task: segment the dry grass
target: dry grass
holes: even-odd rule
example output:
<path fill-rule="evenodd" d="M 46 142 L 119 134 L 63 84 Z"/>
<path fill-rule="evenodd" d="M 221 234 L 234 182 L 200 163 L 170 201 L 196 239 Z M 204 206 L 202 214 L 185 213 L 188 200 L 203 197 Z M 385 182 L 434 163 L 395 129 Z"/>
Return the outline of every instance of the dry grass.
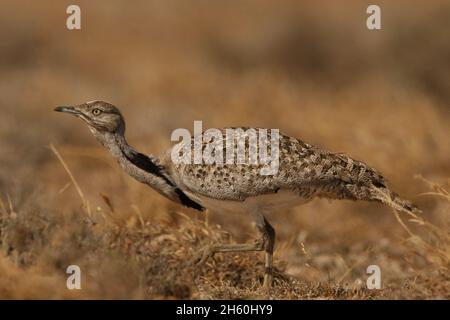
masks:
<path fill-rule="evenodd" d="M 193 218 L 181 212 L 173 211 L 171 221 L 144 221 L 138 209 L 126 216 L 116 217 L 110 200 L 106 195 L 101 196 L 111 213 L 107 214 L 99 207 L 94 216 L 85 209 L 90 207 L 73 175 L 56 148 L 51 146 L 80 195 L 83 213 L 71 216 L 68 220 L 56 215 L 44 216 L 38 210 L 16 212 L 9 198 L 6 204 L 0 199 L 0 230 L 3 255 L 11 259 L 2 258 L 0 267 L 4 275 L 0 284 L 2 298 L 166 298 L 237 299 L 318 299 L 431 298 L 450 298 L 448 270 L 450 254 L 450 237 L 447 231 L 428 222 L 421 217 L 413 216 L 410 222 L 420 225 L 423 236 L 414 235 L 396 212 L 395 215 L 410 237 L 396 247 L 406 252 L 404 268 L 412 268 L 415 273 L 411 276 L 402 275 L 401 287 L 389 286 L 379 290 L 368 290 L 360 277 L 352 283 L 343 282 L 362 262 L 353 262 L 340 278 L 326 282 L 302 282 L 286 273 L 286 268 L 278 269 L 286 263 L 277 260 L 274 287 L 269 293 L 261 288 L 263 266 L 261 257 L 258 253 L 244 254 L 220 254 L 200 268 L 190 261 L 197 250 L 210 243 L 233 243 L 233 238 L 218 225 L 208 226 L 205 218 Z M 71 294 L 64 286 L 65 282 L 61 269 L 76 261 L 87 274 L 83 274 L 83 292 Z M 343 257 L 323 256 L 312 257 L 301 243 L 305 257 L 304 266 L 322 274 L 320 263 L 337 263 Z M 450 203 L 448 188 L 423 180 L 431 187 L 431 191 L 423 194 L 440 198 Z M 348 256 L 363 257 L 369 254 L 369 250 L 362 253 L 357 249 Z M 31 284 L 33 290 L 22 293 Z"/>
<path fill-rule="evenodd" d="M 137 1 L 130 7 L 119 1 L 98 2 L 81 1 L 83 28 L 80 33 L 65 30 L 65 3 L 56 5 L 50 1 L 29 2 L 26 6 L 7 0 L 0 11 L 0 207 L 0 298 L 102 298 L 149 299 L 160 298 L 393 299 L 450 299 L 449 247 L 450 106 L 450 47 L 446 26 L 450 16 L 448 1 L 418 2 L 405 1 L 381 2 L 383 13 L 383 32 L 370 32 L 365 29 L 365 4 L 355 1 L 343 6 L 317 1 L 310 3 L 282 0 L 275 8 L 270 0 L 244 0 L 232 4 L 199 0 L 192 6 L 180 1 Z M 144 152 L 158 154 L 170 146 L 170 131 L 180 127 L 192 129 L 193 120 L 203 120 L 205 128 L 247 125 L 274 128 L 332 150 L 345 152 L 383 171 L 393 189 L 416 202 L 423 211 L 422 216 L 395 215 L 385 206 L 367 203 L 314 201 L 302 207 L 277 213 L 270 218 L 277 231 L 275 288 L 268 293 L 260 290 L 263 257 L 259 254 L 220 254 L 199 269 L 190 263 L 190 256 L 206 243 L 248 241 L 255 234 L 249 218 L 209 211 L 207 216 L 176 206 L 125 175 L 79 121 L 51 112 L 54 106 L 102 98 L 120 106 L 126 116 L 128 141 Z M 77 263 L 82 269 L 82 291 L 66 290 L 66 266 Z M 383 290 L 366 290 L 367 265 L 381 266 Z"/>

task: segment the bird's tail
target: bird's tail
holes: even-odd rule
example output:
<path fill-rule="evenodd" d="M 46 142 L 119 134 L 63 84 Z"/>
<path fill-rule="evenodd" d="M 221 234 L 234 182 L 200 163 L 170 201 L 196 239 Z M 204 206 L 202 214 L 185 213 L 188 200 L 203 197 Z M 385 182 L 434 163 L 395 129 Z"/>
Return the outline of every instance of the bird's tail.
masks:
<path fill-rule="evenodd" d="M 378 201 L 391 207 L 397 210 L 407 213 L 416 215 L 421 213 L 422 211 L 410 201 L 403 199 L 396 193 L 392 191 L 385 187 L 373 187 L 371 191 L 372 197 L 373 195 L 373 200 Z"/>

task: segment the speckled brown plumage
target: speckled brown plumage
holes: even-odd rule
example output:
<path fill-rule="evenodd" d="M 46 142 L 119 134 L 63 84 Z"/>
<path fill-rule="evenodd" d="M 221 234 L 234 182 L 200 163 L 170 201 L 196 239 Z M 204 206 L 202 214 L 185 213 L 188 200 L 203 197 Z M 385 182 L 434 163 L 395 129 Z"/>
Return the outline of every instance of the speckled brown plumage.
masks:
<path fill-rule="evenodd" d="M 259 171 L 261 165 L 239 164 L 178 164 L 170 167 L 171 174 L 177 183 L 193 193 L 220 200 L 243 201 L 248 198 L 266 194 L 276 193 L 282 190 L 289 190 L 302 198 L 309 199 L 315 197 L 322 197 L 332 199 L 340 199 L 361 200 L 385 202 L 380 196 L 378 191 L 388 194 L 407 210 L 414 210 L 412 205 L 406 201 L 402 201 L 387 188 L 385 179 L 378 171 L 364 163 L 354 159 L 342 153 L 333 153 L 306 143 L 299 139 L 280 134 L 279 151 L 280 159 L 278 172 L 274 175 L 261 175 Z M 226 139 L 225 129 L 222 129 L 223 139 Z M 223 155 L 227 154 L 224 145 Z M 192 153 L 194 148 L 194 144 L 192 139 Z M 250 128 L 240 128 L 245 131 Z"/>

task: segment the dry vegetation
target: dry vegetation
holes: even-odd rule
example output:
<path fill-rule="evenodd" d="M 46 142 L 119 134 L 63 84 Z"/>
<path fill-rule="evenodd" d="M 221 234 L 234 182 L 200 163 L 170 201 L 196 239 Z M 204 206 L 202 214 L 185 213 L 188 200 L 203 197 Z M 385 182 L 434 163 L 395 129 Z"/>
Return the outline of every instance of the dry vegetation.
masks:
<path fill-rule="evenodd" d="M 135 1 L 127 6 L 121 1 L 81 1 L 83 31 L 65 30 L 65 2 L 38 1 L 22 3 L 10 0 L 2 1 L 0 37 L 0 298 L 193 298 L 360 299 L 449 299 L 450 135 L 450 43 L 448 39 L 449 1 L 409 1 L 381 2 L 383 13 L 383 31 L 369 32 L 365 27 L 365 3 L 353 1 L 344 6 L 322 1 L 298 5 L 298 1 L 283 0 L 275 6 L 272 1 L 250 0 L 235 2 Z M 180 127 L 192 129 L 193 120 L 202 120 L 207 127 L 248 125 L 276 128 L 315 144 L 362 159 L 382 171 L 395 191 L 415 201 L 423 210 L 422 217 L 396 216 L 388 207 L 367 203 L 316 201 L 269 217 L 277 231 L 275 288 L 269 293 L 261 291 L 262 254 L 220 254 L 199 269 L 189 261 L 194 252 L 209 242 L 246 242 L 255 234 L 249 219 L 213 211 L 204 215 L 179 207 L 124 174 L 79 121 L 51 112 L 53 106 L 80 102 L 101 98 L 122 107 L 128 123 L 128 141 L 144 152 L 158 154 L 170 146 L 170 131 Z M 383 290 L 365 290 L 366 268 L 373 263 L 381 266 Z M 82 269 L 82 291 L 67 291 L 65 268 L 74 263 Z M 49 147 L 53 142 L 62 159 Z"/>

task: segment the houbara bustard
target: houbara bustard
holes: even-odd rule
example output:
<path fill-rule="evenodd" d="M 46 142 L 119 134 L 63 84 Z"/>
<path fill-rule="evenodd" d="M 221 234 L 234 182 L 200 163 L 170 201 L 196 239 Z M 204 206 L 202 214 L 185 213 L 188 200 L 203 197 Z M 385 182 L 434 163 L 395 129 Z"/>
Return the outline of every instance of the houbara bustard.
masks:
<path fill-rule="evenodd" d="M 160 159 L 140 153 L 128 144 L 125 138 L 125 121 L 118 108 L 104 101 L 92 101 L 81 105 L 58 107 L 54 111 L 70 113 L 82 119 L 99 142 L 106 147 L 126 172 L 140 182 L 148 185 L 167 198 L 187 207 L 202 211 L 206 208 L 232 210 L 251 213 L 261 236 L 254 243 L 238 244 L 214 244 L 201 251 L 196 260 L 199 264 L 218 252 L 257 251 L 265 251 L 265 270 L 263 287 L 272 286 L 273 253 L 275 238 L 275 231 L 266 218 L 267 214 L 282 207 L 294 206 L 307 202 L 315 197 L 373 201 L 384 203 L 398 210 L 415 213 L 420 211 L 408 201 L 402 199 L 388 188 L 382 175 L 364 163 L 353 159 L 342 153 L 333 153 L 316 147 L 295 138 L 280 134 L 278 139 L 279 157 L 278 171 L 271 175 L 261 175 L 259 165 L 239 164 L 204 164 L 174 163 L 169 153 Z"/>

